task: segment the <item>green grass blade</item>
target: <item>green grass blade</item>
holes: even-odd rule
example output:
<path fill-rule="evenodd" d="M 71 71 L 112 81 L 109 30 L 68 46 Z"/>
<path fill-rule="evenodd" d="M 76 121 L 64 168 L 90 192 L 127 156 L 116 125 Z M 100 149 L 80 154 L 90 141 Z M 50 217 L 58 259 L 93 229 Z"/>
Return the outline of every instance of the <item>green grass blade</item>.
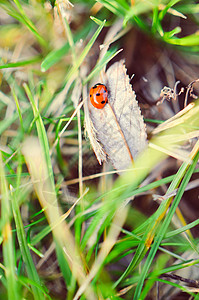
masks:
<path fill-rule="evenodd" d="M 31 65 L 37 63 L 41 61 L 41 56 L 37 56 L 31 59 L 17 62 L 13 63 L 9 63 L 2 65 L 0 65 L 0 69 L 16 68 L 21 67 L 28 66 L 26 65 Z"/>
<path fill-rule="evenodd" d="M 165 273 L 174 272 L 178 270 L 179 270 L 190 267 L 190 266 L 194 266 L 198 267 L 199 261 L 199 259 L 194 259 L 196 260 L 191 259 L 190 260 L 181 262 L 182 263 L 175 264 L 169 267 L 157 271 L 157 276 L 159 276 Z"/>
<path fill-rule="evenodd" d="M 53 191 L 55 191 L 54 179 L 51 161 L 49 153 L 49 147 L 48 140 L 43 122 L 40 114 L 34 100 L 29 88 L 28 87 L 25 83 L 24 87 L 28 97 L 32 106 L 33 111 L 36 122 L 37 129 L 38 133 L 39 140 L 43 149 L 46 161 L 47 162 L 48 174 L 49 175 L 52 186 L 51 185 Z"/>
<path fill-rule="evenodd" d="M 86 45 L 84 49 L 80 55 L 77 59 L 76 64 L 71 68 L 66 77 L 66 81 L 68 81 L 74 74 L 78 69 L 84 60 L 89 51 L 93 45 L 98 36 L 103 28 L 106 22 L 106 20 L 104 20 L 98 28 L 94 34 L 91 38 L 87 45 Z"/>
<path fill-rule="evenodd" d="M 3 239 L 3 258 L 5 269 L 5 274 L 7 282 L 7 291 L 8 295 L 7 295 L 9 300 L 17 300 L 21 298 L 19 291 L 19 284 L 17 280 L 16 267 L 16 260 L 13 239 L 10 222 L 11 220 L 11 214 L 10 199 L 8 191 L 2 159 L 2 154 L 0 151 L 0 181 L 1 197 L 2 195 L 1 202 L 1 223 Z"/>
<path fill-rule="evenodd" d="M 158 282 L 161 282 L 167 285 L 170 285 L 178 289 L 187 294 L 191 296 L 192 299 L 196 299 L 195 297 L 195 293 L 191 292 L 189 288 L 185 286 L 183 286 L 179 284 L 169 281 L 161 279 L 158 279 Z M 145 298 L 141 298 L 139 299 L 143 299 Z"/>
<path fill-rule="evenodd" d="M 69 43 L 64 44 L 61 48 L 51 51 L 45 58 L 41 64 L 41 71 L 44 72 L 48 70 L 50 68 L 55 64 L 61 60 L 63 56 L 67 54 L 70 48 L 69 45 Z"/>
<path fill-rule="evenodd" d="M 46 56 L 41 64 L 41 71 L 44 72 L 46 71 L 50 68 L 55 64 L 57 63 L 69 52 L 70 48 L 69 44 L 68 42 L 58 49 L 53 50 L 46 55 L 48 56 Z M 74 42 L 75 43 L 79 42 L 80 38 L 81 39 L 85 40 L 88 36 L 92 28 L 91 25 L 92 25 L 90 22 L 86 24 L 85 28 L 82 29 L 73 36 Z M 99 25 L 101 25 L 101 20 L 100 23 Z"/>
<path fill-rule="evenodd" d="M 29 248 L 27 244 L 25 231 L 24 228 L 18 204 L 16 192 L 12 192 L 12 190 L 11 189 L 12 201 L 12 205 L 13 213 L 17 231 L 18 243 L 19 241 L 20 248 L 22 255 L 22 257 L 25 263 L 27 272 L 29 277 L 36 285 L 32 285 L 32 292 L 34 296 L 34 298 L 40 300 L 45 299 L 44 295 L 41 289 L 36 286 L 37 285 L 42 286 L 40 279 L 31 256 Z"/>
<path fill-rule="evenodd" d="M 4 120 L 0 121 L 0 134 L 2 134 L 9 126 L 15 122 L 18 118 L 19 117 L 18 112 L 14 112 L 14 113 L 11 117 L 7 118 Z M 24 109 L 20 112 L 23 114 L 28 110 L 26 109 Z"/>
<path fill-rule="evenodd" d="M 175 28 L 169 32 L 164 32 L 163 40 L 164 39 L 166 41 L 167 41 L 172 38 L 175 34 L 177 34 L 181 32 L 181 28 L 179 27 L 177 27 Z"/>
<path fill-rule="evenodd" d="M 55 215 L 55 219 L 57 218 L 59 214 L 58 209 L 59 205 L 56 201 L 55 192 L 55 188 L 54 179 L 51 161 L 48 140 L 43 122 L 40 114 L 30 91 L 27 85 L 23 85 L 30 101 L 36 121 L 37 130 L 40 144 L 42 149 L 43 149 L 44 158 L 46 162 L 47 170 L 48 177 L 50 181 L 51 196 L 48 200 L 50 205 L 53 205 L 54 213 L 54 217 L 52 207 L 49 211 L 49 215 L 48 215 L 50 225 L 53 221 Z M 68 284 L 70 281 L 70 273 L 67 262 L 64 256 L 63 250 L 60 249 L 60 245 L 56 241 L 56 250 L 61 269 L 62 269 L 63 274 L 66 281 Z M 52 230 L 49 226 L 45 231 L 46 235 L 49 231 L 50 228 L 52 232 Z M 62 262 L 64 261 L 65 263 Z"/>
<path fill-rule="evenodd" d="M 130 197 L 138 195 L 141 193 L 143 193 L 152 189 L 154 189 L 164 184 L 171 182 L 174 177 L 174 175 L 172 175 L 170 176 L 162 179 L 151 183 L 142 187 L 140 187 L 136 189 L 129 192 Z M 101 212 L 98 217 L 96 215 L 96 221 L 93 220 L 93 223 L 91 227 L 88 227 L 87 231 L 86 231 L 81 243 L 82 250 L 85 247 L 89 239 L 93 232 L 94 227 L 95 228 L 102 217 L 104 213 L 103 211 L 101 215 Z M 135 233 L 143 232 L 147 226 L 151 223 L 151 218 L 148 218 L 141 226 L 131 233 L 129 233 L 132 237 L 132 234 L 137 234 Z M 114 189 L 111 191 L 114 192 Z"/>
<path fill-rule="evenodd" d="M 168 200 L 162 202 L 160 206 L 150 219 L 150 223 L 149 223 L 147 228 L 145 228 L 145 232 L 142 241 L 138 247 L 134 256 L 132 260 L 127 268 L 120 278 L 115 282 L 114 287 L 120 283 L 122 279 L 124 279 L 139 263 L 146 253 L 152 242 L 154 236 L 157 231 L 160 233 L 159 224 L 166 212 L 170 203 L 170 198 L 166 199 Z M 175 129 L 168 130 L 168 135 L 170 131 L 176 134 L 179 130 L 179 135 L 183 134 L 183 128 L 187 131 L 191 130 L 190 125 L 190 119 L 193 121 L 192 126 L 198 126 L 198 116 L 197 118 L 198 110 L 197 105 L 194 110 L 187 114 L 187 120 L 183 123 L 183 127 L 178 125 Z M 169 193 L 176 189 L 179 185 L 181 181 L 189 166 L 189 162 L 185 162 L 180 168 L 177 174 L 174 178 L 167 192 Z M 157 142 L 161 144 L 162 137 L 167 138 L 167 143 L 165 139 L 165 141 L 169 146 L 169 137 L 166 132 L 166 135 L 160 136 L 160 142 L 157 138 Z M 157 154 L 152 153 L 151 156 L 146 151 L 145 158 L 145 163 L 147 158 L 146 153 L 150 157 L 150 161 L 153 157 L 153 155 L 157 155 L 161 153 L 156 152 Z M 128 182 L 129 178 L 126 178 L 127 183 Z M 128 188 L 126 188 L 126 193 L 128 192 Z M 157 163 L 157 162 L 153 164 L 155 165 Z M 149 167 L 149 165 L 146 166 Z"/>
<path fill-rule="evenodd" d="M 159 14 L 159 20 L 162 21 L 162 20 L 166 14 L 169 8 L 170 8 L 176 4 L 177 3 L 181 1 L 179 0 L 171 0 Z"/>
<path fill-rule="evenodd" d="M 43 46 L 47 47 L 47 43 L 44 38 L 40 35 L 33 23 L 25 13 L 19 1 L 18 0 L 14 0 L 19 11 L 18 13 L 17 9 L 8 1 L 1 0 L 3 1 L 0 2 L 0 6 L 11 16 L 26 26 L 30 32 L 34 33 L 33 34 L 37 39 L 39 43 Z"/>
<path fill-rule="evenodd" d="M 145 282 L 145 286 L 144 287 L 141 295 L 141 299 L 145 299 L 147 296 L 149 292 L 152 288 L 154 284 L 157 280 L 158 276 L 157 275 L 158 270 L 160 269 L 164 269 L 165 265 L 167 264 L 170 257 L 167 255 L 160 255 L 157 259 L 156 263 L 155 261 L 155 266 L 153 272 L 151 272 L 149 276 Z"/>
<path fill-rule="evenodd" d="M 153 13 L 152 28 L 151 27 L 152 32 L 156 32 L 158 25 L 159 21 L 158 16 L 158 6 L 156 6 L 155 8 L 154 6 Z"/>
<path fill-rule="evenodd" d="M 29 278 L 28 277 L 20 276 L 19 279 L 20 283 L 24 285 L 25 287 L 26 285 L 26 288 L 30 290 L 29 287 L 29 285 L 34 286 L 38 289 L 41 290 L 41 291 L 43 295 L 45 300 L 47 299 L 51 300 L 51 298 L 48 294 L 48 290 L 45 288 L 46 289 L 42 288 L 42 286 Z M 36 300 L 36 298 L 34 299 Z"/>
<path fill-rule="evenodd" d="M 82 63 L 89 51 L 92 46 L 103 28 L 106 22 L 106 20 L 104 20 L 100 25 L 86 46 L 81 54 L 78 58 L 76 62 L 73 66 L 68 73 L 66 77 L 66 81 L 68 81 L 74 74 L 78 69 Z M 66 54 L 69 51 L 70 47 L 69 43 L 68 43 L 64 45 L 64 46 L 57 50 L 53 51 L 50 53 L 48 55 L 42 63 L 41 65 L 41 69 L 43 72 L 47 70 L 62 58 L 62 56 Z M 74 38 L 74 42 L 77 38 L 77 41 L 79 36 L 78 34 L 75 40 Z"/>
<path fill-rule="evenodd" d="M 198 33 L 194 33 L 196 34 L 192 34 L 188 36 L 180 38 L 167 38 L 166 34 L 165 37 L 163 35 L 163 39 L 168 43 L 174 45 L 182 46 L 187 47 L 199 46 L 199 37 Z"/>
<path fill-rule="evenodd" d="M 199 219 L 196 220 L 192 222 L 187 225 L 180 228 L 167 233 L 165 236 L 165 238 L 170 238 L 174 236 L 182 233 L 186 231 L 186 230 L 190 230 L 191 229 L 199 224 Z"/>
<path fill-rule="evenodd" d="M 98 2 L 102 4 L 104 6 L 110 11 L 114 14 L 120 17 L 126 16 L 125 15 L 127 12 L 129 8 L 129 7 L 123 0 L 122 4 L 120 1 L 114 1 L 102 0 L 98 0 Z"/>
<path fill-rule="evenodd" d="M 146 13 L 152 10 L 155 5 L 154 4 L 154 3 L 145 2 L 144 5 L 140 2 L 137 2 L 137 4 L 131 7 L 131 8 L 126 14 L 124 18 L 124 25 L 126 25 L 128 21 L 133 21 L 135 17 L 136 18 L 141 14 Z M 137 20 L 140 25 L 144 28 L 145 28 L 145 25 L 143 21 L 138 18 Z"/>
<path fill-rule="evenodd" d="M 148 148 L 143 154 L 145 157 L 138 159 L 134 170 L 127 172 L 117 180 L 112 190 L 108 195 L 108 199 L 104 203 L 101 209 L 99 209 L 95 217 L 94 217 L 90 226 L 87 230 L 82 241 L 82 247 L 84 248 L 89 237 L 95 229 L 102 219 L 104 220 L 103 224 L 101 225 L 100 232 L 104 230 L 110 220 L 114 214 L 114 212 L 118 205 L 121 205 L 121 199 L 126 199 L 132 195 L 132 193 L 139 185 L 151 168 L 159 161 L 165 157 L 164 154 Z M 143 165 L 143 161 L 148 161 L 148 164 Z M 150 157 L 149 161 L 146 157 Z M 104 219 L 106 217 L 106 222 Z"/>
<path fill-rule="evenodd" d="M 181 12 L 181 13 L 192 14 L 194 15 L 195 14 L 199 13 L 199 4 L 197 3 L 184 3 L 180 4 L 177 6 L 177 10 Z"/>
<path fill-rule="evenodd" d="M 121 50 L 117 50 L 114 46 L 113 48 L 109 49 L 106 53 L 102 59 L 102 60 L 99 61 L 94 68 L 90 73 L 85 79 L 84 81 L 83 79 L 83 85 L 90 81 L 96 74 L 100 74 L 99 73 L 103 67 L 119 53 L 121 52 Z"/>
<path fill-rule="evenodd" d="M 41 168 L 45 174 L 45 176 L 42 172 L 39 176 L 35 169 L 35 163 L 33 158 L 26 155 L 27 162 L 30 167 L 31 176 L 34 178 L 33 181 L 44 181 L 47 189 L 43 191 L 43 183 L 35 184 L 35 188 L 42 207 L 45 209 L 46 215 L 52 231 L 53 233 L 59 265 L 61 269 L 67 285 L 70 285 L 72 272 L 71 273 L 72 266 L 69 270 L 69 265 L 71 265 L 71 261 L 69 258 L 69 264 L 68 264 L 66 252 L 68 251 L 72 257 L 75 253 L 74 247 L 75 247 L 72 235 L 67 227 L 60 223 L 60 214 L 59 205 L 57 201 L 55 189 L 53 172 L 52 167 L 50 156 L 48 141 L 44 125 L 41 116 L 35 103 L 31 93 L 27 85 L 24 86 L 29 99 L 32 106 L 36 122 L 37 129 L 39 141 L 41 148 L 40 158 L 43 162 L 43 168 L 41 165 Z M 84 276 L 79 270 L 76 274 L 77 278 L 81 281 Z M 77 264 L 76 268 L 81 269 L 81 266 L 76 262 L 77 256 L 73 259 L 74 263 Z M 69 238 L 71 239 L 70 243 L 64 239 L 67 239 L 67 233 Z M 62 236 L 64 232 L 66 232 L 66 236 Z"/>
<path fill-rule="evenodd" d="M 50 225 L 47 226 L 46 225 L 44 229 L 43 229 L 31 239 L 31 245 L 33 246 L 37 244 L 38 243 L 52 231 Z"/>
<path fill-rule="evenodd" d="M 16 105 L 19 116 L 20 123 L 21 127 L 22 134 L 24 134 L 24 126 L 23 121 L 22 114 L 19 103 L 18 98 L 14 89 L 12 89 L 13 98 L 14 98 Z"/>
<path fill-rule="evenodd" d="M 154 257 L 157 252 L 159 246 L 165 234 L 168 227 L 181 199 L 185 189 L 192 175 L 196 165 L 199 158 L 199 151 L 195 156 L 192 164 L 189 168 L 184 177 L 174 200 L 169 211 L 158 232 L 150 251 L 145 263 L 145 264 L 142 270 L 138 284 L 136 288 L 134 298 L 135 300 L 140 299 L 140 294 L 148 271 L 150 267 Z M 182 177 L 177 174 L 176 176 L 176 180 L 172 181 L 178 183 L 181 179 Z M 183 164 L 184 168 L 183 168 L 185 172 L 188 166 L 187 163 Z M 178 186 L 174 183 L 171 185 L 175 185 L 175 189 Z"/>

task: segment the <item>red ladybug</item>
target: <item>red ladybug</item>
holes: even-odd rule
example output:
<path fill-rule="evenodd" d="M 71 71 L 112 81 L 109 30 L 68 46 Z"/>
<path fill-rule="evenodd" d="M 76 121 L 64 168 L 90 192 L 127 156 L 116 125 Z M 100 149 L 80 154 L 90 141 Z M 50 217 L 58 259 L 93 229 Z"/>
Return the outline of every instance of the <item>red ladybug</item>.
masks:
<path fill-rule="evenodd" d="M 95 108 L 102 109 L 108 101 L 108 93 L 107 89 L 105 85 L 100 83 L 98 83 L 91 87 L 90 92 L 90 100 L 92 104 Z"/>

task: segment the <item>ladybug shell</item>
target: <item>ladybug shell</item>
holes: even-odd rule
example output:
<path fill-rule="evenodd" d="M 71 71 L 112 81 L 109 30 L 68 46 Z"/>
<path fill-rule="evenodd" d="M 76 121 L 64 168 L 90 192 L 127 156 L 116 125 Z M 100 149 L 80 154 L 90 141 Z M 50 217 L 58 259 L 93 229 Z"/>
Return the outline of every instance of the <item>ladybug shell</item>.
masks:
<path fill-rule="evenodd" d="M 100 83 L 98 83 L 91 87 L 90 92 L 90 100 L 92 104 L 95 108 L 102 109 L 108 101 L 108 92 L 106 86 Z"/>

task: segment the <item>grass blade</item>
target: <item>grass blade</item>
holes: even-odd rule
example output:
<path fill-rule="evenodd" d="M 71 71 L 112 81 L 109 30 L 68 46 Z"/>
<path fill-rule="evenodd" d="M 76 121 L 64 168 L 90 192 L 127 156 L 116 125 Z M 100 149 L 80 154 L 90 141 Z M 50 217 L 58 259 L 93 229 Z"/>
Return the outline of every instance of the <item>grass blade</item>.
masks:
<path fill-rule="evenodd" d="M 17 280 L 16 281 L 17 274 L 15 273 L 16 271 L 16 265 L 15 260 L 16 262 L 15 252 L 14 248 L 12 232 L 10 223 L 12 214 L 11 215 L 10 199 L 7 186 L 2 159 L 2 153 L 0 152 L 0 179 L 1 186 L 0 186 L 2 198 L 1 201 L 1 213 L 2 215 L 1 222 L 3 241 L 3 259 L 5 267 L 5 274 L 7 282 L 7 287 L 8 299 L 11 300 L 17 300 L 21 298 L 21 297 L 19 293 L 19 284 Z"/>
<path fill-rule="evenodd" d="M 165 217 L 164 221 L 159 230 L 147 258 L 138 282 L 134 296 L 134 299 L 140 299 L 140 294 L 143 286 L 144 280 L 150 267 L 154 257 L 157 252 L 159 246 L 165 234 L 168 227 L 181 199 L 185 189 L 192 175 L 196 165 L 199 158 L 199 153 L 198 149 L 199 143 L 195 146 L 194 152 L 193 150 L 191 157 L 193 160 L 193 162 L 186 173 L 183 179 L 176 196 L 166 217 Z M 182 176 L 179 176 L 179 172 L 180 174 L 184 169 L 184 173 L 188 167 L 188 163 L 185 163 L 181 166 L 183 166 L 177 174 L 175 180 L 174 180 L 171 185 L 173 190 L 173 185 L 177 187 L 178 182 L 181 180 Z M 195 154 L 195 149 L 197 149 L 197 151 Z"/>
<path fill-rule="evenodd" d="M 41 60 L 41 56 L 36 56 L 38 57 L 35 57 L 31 59 L 17 62 L 13 63 L 9 63 L 2 65 L 0 65 L 0 69 L 1 69 L 15 68 L 22 67 L 30 65 L 37 63 Z"/>
<path fill-rule="evenodd" d="M 34 296 L 34 298 L 40 300 L 45 299 L 44 294 L 44 292 L 41 287 L 42 285 L 38 274 L 31 256 L 30 251 L 27 244 L 25 231 L 24 230 L 23 222 L 22 221 L 20 212 L 17 199 L 16 191 L 12 191 L 12 187 L 11 189 L 12 201 L 12 205 L 13 213 L 17 231 L 18 242 L 19 242 L 21 253 L 22 253 L 22 257 L 25 263 L 28 276 L 35 284 L 32 284 L 32 292 Z"/>
<path fill-rule="evenodd" d="M 106 20 L 104 20 L 98 28 L 84 49 L 81 54 L 77 59 L 76 64 L 71 68 L 66 77 L 66 81 L 68 81 L 74 74 L 78 69 L 82 63 L 92 46 L 95 41 L 103 28 L 106 22 Z"/>

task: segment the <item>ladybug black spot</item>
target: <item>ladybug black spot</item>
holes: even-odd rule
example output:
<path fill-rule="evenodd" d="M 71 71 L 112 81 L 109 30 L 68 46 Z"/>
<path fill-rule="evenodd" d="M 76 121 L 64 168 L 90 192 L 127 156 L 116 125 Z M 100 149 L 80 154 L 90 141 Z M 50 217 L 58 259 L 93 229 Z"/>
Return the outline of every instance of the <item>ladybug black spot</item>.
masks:
<path fill-rule="evenodd" d="M 102 102 L 101 100 L 101 104 L 104 104 L 105 103 L 104 99 Z"/>
<path fill-rule="evenodd" d="M 96 96 L 100 96 L 100 93 L 96 93 Z"/>

